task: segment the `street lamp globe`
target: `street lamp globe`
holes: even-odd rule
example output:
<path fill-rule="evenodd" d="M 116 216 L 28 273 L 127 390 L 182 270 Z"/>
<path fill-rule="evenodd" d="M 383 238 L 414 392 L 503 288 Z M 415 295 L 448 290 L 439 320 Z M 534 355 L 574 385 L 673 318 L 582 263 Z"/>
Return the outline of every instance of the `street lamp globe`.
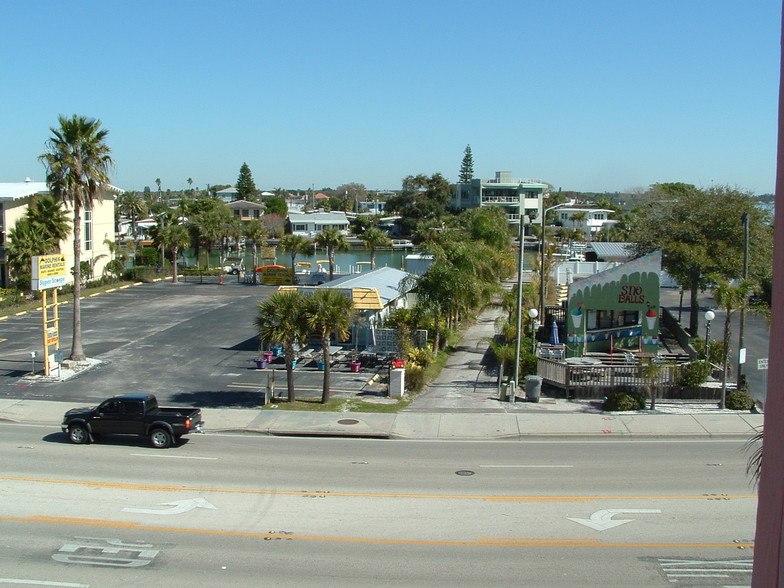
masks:
<path fill-rule="evenodd" d="M 538 317 L 538 310 L 535 308 L 531 308 L 530 310 L 529 308 L 528 314 L 531 319 L 534 319 Z"/>
<path fill-rule="evenodd" d="M 716 316 L 714 312 L 715 311 L 709 310 L 704 313 L 704 317 L 706 321 L 712 321 L 715 317 Z"/>

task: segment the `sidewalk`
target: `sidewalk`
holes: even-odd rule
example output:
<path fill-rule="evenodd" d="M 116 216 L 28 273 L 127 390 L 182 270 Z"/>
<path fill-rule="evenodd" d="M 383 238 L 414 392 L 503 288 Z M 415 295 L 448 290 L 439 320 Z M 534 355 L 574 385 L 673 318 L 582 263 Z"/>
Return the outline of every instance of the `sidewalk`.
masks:
<path fill-rule="evenodd" d="M 206 432 L 241 432 L 268 435 L 322 436 L 434 440 L 493 440 L 539 438 L 597 437 L 624 438 L 694 437 L 701 438 L 749 438 L 763 422 L 763 415 L 714 409 L 689 414 L 655 413 L 552 412 L 486 413 L 427 413 L 405 412 L 394 414 L 306 412 L 266 409 L 203 409 Z M 50 401 L 12 400 L 0 400 L 0 421 L 45 425 L 58 430 L 64 412 L 74 406 L 67 403 Z"/>

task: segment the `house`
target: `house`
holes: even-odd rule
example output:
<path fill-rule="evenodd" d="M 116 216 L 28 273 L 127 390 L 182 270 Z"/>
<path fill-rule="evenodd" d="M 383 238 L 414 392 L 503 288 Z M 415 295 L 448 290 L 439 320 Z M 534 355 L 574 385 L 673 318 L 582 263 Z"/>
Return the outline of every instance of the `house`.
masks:
<path fill-rule="evenodd" d="M 114 213 L 116 196 L 124 192 L 119 188 L 109 185 L 104 192 L 102 198 L 94 201 L 92 210 L 82 210 L 82 249 L 81 260 L 90 264 L 93 276 L 100 277 L 113 256 L 105 240 L 114 243 L 115 239 Z M 23 182 L 0 183 L 0 287 L 6 288 L 13 284 L 14 276 L 10 275 L 7 264 L 5 247 L 8 233 L 25 214 L 29 204 L 36 196 L 49 193 L 48 185 L 44 182 L 35 182 L 28 178 Z M 73 267 L 74 262 L 73 251 L 73 234 L 60 243 L 60 250 L 66 257 L 66 267 Z M 69 270 L 66 283 L 73 283 L 73 277 Z M 72 218 L 72 209 L 66 205 L 67 210 Z"/>
<path fill-rule="evenodd" d="M 369 200 L 367 201 L 361 201 L 357 203 L 358 207 L 358 212 L 361 214 L 366 213 L 372 215 L 379 215 L 384 213 L 386 202 L 378 200 Z"/>
<path fill-rule="evenodd" d="M 532 219 L 539 217 L 542 211 L 543 199 L 550 187 L 539 179 L 513 179 L 510 171 L 497 171 L 494 179 L 472 179 L 470 183 L 458 183 L 455 191 L 452 196 L 451 204 L 453 208 L 460 210 L 488 206 L 498 206 L 505 209 L 510 224 L 519 227 L 522 218 L 524 224 L 529 224 Z"/>
<path fill-rule="evenodd" d="M 349 231 L 349 221 L 345 212 L 340 211 L 307 213 L 290 211 L 287 220 L 287 232 L 307 237 L 313 237 L 328 227 L 332 226 L 337 227 L 340 232 L 347 235 Z"/>
<path fill-rule="evenodd" d="M 557 216 L 558 220 L 562 226 L 571 229 L 577 229 L 581 231 L 588 237 L 602 230 L 605 226 L 610 227 L 617 224 L 618 220 L 612 220 L 608 217 L 616 211 L 609 209 L 569 207 L 566 207 L 557 209 Z"/>
<path fill-rule="evenodd" d="M 217 198 L 227 203 L 233 202 L 233 201 L 238 199 L 239 194 L 236 188 L 232 186 L 218 191 L 216 193 Z"/>
<path fill-rule="evenodd" d="M 227 206 L 232 212 L 234 216 L 244 222 L 249 222 L 252 220 L 259 220 L 263 215 L 265 208 L 265 204 L 242 200 L 235 200 L 228 203 Z"/>

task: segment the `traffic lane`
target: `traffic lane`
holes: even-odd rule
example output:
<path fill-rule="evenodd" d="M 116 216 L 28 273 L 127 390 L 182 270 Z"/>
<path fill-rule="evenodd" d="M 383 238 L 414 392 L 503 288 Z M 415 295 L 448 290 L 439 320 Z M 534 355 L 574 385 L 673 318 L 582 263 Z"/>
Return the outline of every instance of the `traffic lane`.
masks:
<path fill-rule="evenodd" d="M 476 496 L 488 495 L 513 497 L 594 495 L 612 497 L 660 495 L 703 496 L 707 499 L 726 496 L 753 497 L 756 493 L 745 471 L 747 454 L 741 442 L 539 442 L 427 442 L 376 440 L 282 438 L 240 435 L 186 435 L 185 442 L 169 450 L 155 450 L 142 438 L 110 438 L 88 446 L 69 445 L 64 434 L 42 427 L 0 423 L 0 449 L 4 456 L 4 475 L 12 477 L 53 478 L 79 481 L 86 477 L 112 483 L 124 483 L 135 473 L 143 472 L 145 484 L 165 487 L 175 485 L 197 489 L 225 487 L 228 479 L 232 488 L 278 492 L 407 494 L 416 493 L 437 496 L 443 493 Z"/>
<path fill-rule="evenodd" d="M 597 547 L 588 543 L 554 544 L 492 543 L 449 545 L 422 542 L 380 543 L 318 541 L 298 542 L 284 529 L 271 529 L 263 536 L 236 536 L 147 530 L 80 527 L 44 523 L 4 522 L 4 547 L 2 560 L 8 563 L 5 578 L 33 581 L 70 582 L 79 585 L 114 585 L 120 582 L 125 586 L 179 585 L 185 577 L 200 584 L 307 586 L 342 585 L 403 586 L 471 586 L 508 585 L 568 587 L 581 586 L 637 586 L 698 585 L 702 586 L 749 585 L 750 553 L 734 549 L 633 546 Z M 717 579 L 715 569 L 720 565 L 725 576 Z"/>

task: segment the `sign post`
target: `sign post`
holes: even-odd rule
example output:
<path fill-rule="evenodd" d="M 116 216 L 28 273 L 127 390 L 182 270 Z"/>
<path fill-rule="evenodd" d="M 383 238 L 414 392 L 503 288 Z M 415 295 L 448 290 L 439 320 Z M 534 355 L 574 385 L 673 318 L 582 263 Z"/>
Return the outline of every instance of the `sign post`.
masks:
<path fill-rule="evenodd" d="M 59 351 L 59 318 L 57 292 L 57 288 L 65 284 L 67 276 L 67 270 L 65 258 L 63 254 L 35 256 L 32 259 L 32 271 L 31 290 L 42 290 L 42 327 L 44 351 L 44 375 L 49 376 L 54 359 L 57 353 L 50 356 L 49 351 L 51 347 L 54 351 Z M 48 316 L 47 289 L 52 289 L 52 317 Z"/>

